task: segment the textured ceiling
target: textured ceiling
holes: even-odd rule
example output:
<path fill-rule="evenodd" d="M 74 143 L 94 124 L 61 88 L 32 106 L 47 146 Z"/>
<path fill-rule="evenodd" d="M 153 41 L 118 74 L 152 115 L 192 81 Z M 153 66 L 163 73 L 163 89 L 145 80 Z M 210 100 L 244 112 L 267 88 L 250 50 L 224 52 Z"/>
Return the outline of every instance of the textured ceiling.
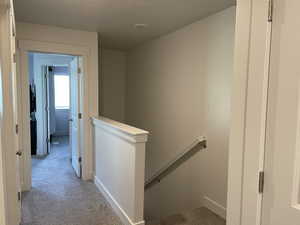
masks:
<path fill-rule="evenodd" d="M 103 47 L 118 49 L 129 49 L 146 41 L 170 32 L 226 8 L 235 4 L 235 0 L 14 0 L 17 21 L 48 25 L 58 26 L 68 28 L 99 32 Z M 133 24 L 148 24 L 147 28 L 135 28 Z"/>

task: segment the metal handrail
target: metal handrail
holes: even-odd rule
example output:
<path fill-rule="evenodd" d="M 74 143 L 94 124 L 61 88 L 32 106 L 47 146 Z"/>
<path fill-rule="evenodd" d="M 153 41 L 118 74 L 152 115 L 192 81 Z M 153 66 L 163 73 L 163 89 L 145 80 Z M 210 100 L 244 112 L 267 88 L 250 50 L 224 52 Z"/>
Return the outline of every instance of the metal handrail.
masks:
<path fill-rule="evenodd" d="M 202 149 L 206 148 L 207 146 L 207 142 L 205 138 L 201 137 L 194 141 L 186 150 L 181 153 L 159 170 L 151 177 L 145 182 L 145 190 L 160 182 L 163 178 L 172 172 L 176 169 L 182 164 Z"/>

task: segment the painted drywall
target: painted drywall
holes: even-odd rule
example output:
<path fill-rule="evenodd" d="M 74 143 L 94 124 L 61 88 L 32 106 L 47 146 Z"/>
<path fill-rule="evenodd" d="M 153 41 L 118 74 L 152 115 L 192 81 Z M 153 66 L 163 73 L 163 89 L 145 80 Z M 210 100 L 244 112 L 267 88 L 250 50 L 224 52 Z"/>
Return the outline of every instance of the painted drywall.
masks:
<path fill-rule="evenodd" d="M 147 140 L 148 132 L 105 118 L 93 118 L 94 129 L 95 163 L 95 182 L 98 187 L 111 204 L 120 217 L 124 224 L 135 224 L 144 225 L 144 180 L 145 158 L 145 144 Z"/>
<path fill-rule="evenodd" d="M 5 203 L 6 205 L 5 188 L 5 177 L 4 173 L 5 169 L 4 170 L 4 165 L 3 161 L 2 161 L 4 157 L 3 156 L 3 147 L 1 139 L 0 140 L 0 176 L 0 224 L 5 224 L 6 218 Z M 2 72 L 0 67 L 0 75 L 2 78 Z M 3 107 L 2 102 L 1 100 L 1 108 Z"/>
<path fill-rule="evenodd" d="M 28 55 L 29 71 L 29 83 L 32 84 L 34 83 L 34 55 L 33 53 L 29 53 Z"/>
<path fill-rule="evenodd" d="M 69 75 L 70 71 L 69 67 L 67 66 L 54 66 L 53 69 L 53 73 L 56 75 Z"/>
<path fill-rule="evenodd" d="M 98 34 L 95 32 L 90 32 L 63 28 L 59 27 L 25 23 L 18 23 L 16 24 L 18 47 L 18 54 L 20 57 L 16 59 L 20 66 L 18 77 L 27 77 L 23 73 L 27 68 L 26 61 L 27 63 L 26 51 L 35 49 L 36 51 L 45 52 L 49 51 L 55 53 L 62 53 L 62 52 L 74 55 L 81 55 L 83 60 L 84 75 L 84 106 L 83 121 L 84 125 L 82 134 L 84 145 L 84 151 L 82 153 L 82 176 L 84 180 L 92 179 L 93 175 L 93 159 L 92 136 L 92 126 L 89 120 L 90 117 L 99 116 L 99 88 L 98 57 Z M 30 146 L 28 134 L 29 132 L 29 124 L 26 120 L 26 111 L 28 111 L 28 104 L 23 104 L 18 115 L 21 119 L 20 128 L 20 142 L 24 153 L 22 159 L 23 168 L 21 170 L 24 175 L 22 190 L 29 190 L 31 183 L 31 169 Z M 26 101 L 28 93 L 24 87 L 25 83 L 22 81 L 19 86 L 22 94 L 22 102 Z"/>
<path fill-rule="evenodd" d="M 64 44 L 70 46 L 81 46 L 89 48 L 89 64 L 87 65 L 89 73 L 92 78 L 88 85 L 89 85 L 89 98 L 90 116 L 99 116 L 98 93 L 98 81 L 97 83 L 99 75 L 98 70 L 98 34 L 95 32 L 90 32 L 78 30 L 68 29 L 52 26 L 34 24 L 28 23 L 19 22 L 16 23 L 17 35 L 17 40 L 31 40 L 43 42 L 55 43 Z"/>
<path fill-rule="evenodd" d="M 56 109 L 55 112 L 55 117 L 56 129 L 54 135 L 57 136 L 64 136 L 69 135 L 69 122 L 68 120 L 70 116 L 70 110 L 68 109 Z"/>
<path fill-rule="evenodd" d="M 109 48 L 126 49 L 136 46 L 136 44 L 144 42 L 182 27 L 235 4 L 235 0 L 190 0 L 186 1 L 180 0 L 130 0 L 126 1 L 118 0 L 103 0 L 81 1 L 59 0 L 51 0 L 46 2 L 34 0 L 19 1 L 15 1 L 16 17 L 18 21 L 25 21 L 33 23 L 46 24 L 54 26 L 85 30 L 96 31 L 100 33 L 104 45 Z M 137 23 L 148 23 L 147 29 L 140 30 L 133 27 Z"/>
<path fill-rule="evenodd" d="M 100 62 L 101 73 L 100 77 L 101 81 L 101 93 L 100 97 L 101 115 L 117 121 L 124 122 L 125 114 L 125 83 L 126 77 L 126 54 L 125 52 L 107 49 L 102 49 L 101 53 Z"/>
<path fill-rule="evenodd" d="M 231 7 L 214 15 L 138 47 L 128 53 L 127 66 L 126 111 L 125 116 L 126 122 L 137 127 L 148 130 L 151 134 L 147 145 L 146 158 L 146 178 L 150 176 L 155 172 L 180 153 L 198 137 L 202 135 L 207 136 L 208 144 L 207 149 L 199 153 L 166 178 L 146 192 L 145 212 L 147 217 L 154 218 L 199 207 L 205 204 L 204 198 L 216 202 L 220 210 L 224 211 L 226 204 L 227 182 L 228 143 L 229 127 L 231 82 L 233 71 L 234 30 L 235 26 L 235 7 Z"/>

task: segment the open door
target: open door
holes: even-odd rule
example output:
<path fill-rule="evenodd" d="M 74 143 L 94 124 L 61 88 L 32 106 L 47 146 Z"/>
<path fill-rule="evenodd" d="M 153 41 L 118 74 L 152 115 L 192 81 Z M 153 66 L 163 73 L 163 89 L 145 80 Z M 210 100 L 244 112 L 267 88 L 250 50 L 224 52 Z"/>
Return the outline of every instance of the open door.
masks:
<path fill-rule="evenodd" d="M 81 117 L 80 106 L 80 74 L 81 72 L 79 68 L 79 61 L 78 57 L 74 57 L 70 64 L 70 120 L 70 139 L 71 155 L 72 165 L 74 169 L 77 176 L 81 177 L 82 173 L 81 164 L 80 137 L 80 121 Z"/>
<path fill-rule="evenodd" d="M 2 44 L 9 46 L 5 51 L 1 50 L 1 55 L 3 70 L 2 69 L 1 84 L 3 89 L 2 96 L 2 103 L 3 105 L 1 115 L 3 120 L 1 121 L 2 131 L 2 143 L 6 148 L 4 161 L 6 170 L 6 180 L 5 184 L 7 189 L 6 194 L 7 202 L 6 206 L 7 212 L 7 223 L 9 224 L 16 225 L 20 223 L 21 217 L 21 193 L 20 164 L 20 160 L 22 156 L 22 149 L 20 149 L 19 140 L 18 110 L 18 100 L 17 96 L 18 92 L 17 88 L 16 61 L 15 29 L 15 25 L 13 7 L 3 13 L 0 18 L 3 22 L 0 28 L 2 34 L 0 39 Z"/>
<path fill-rule="evenodd" d="M 17 87 L 16 64 L 14 61 L 12 68 L 12 89 L 13 109 L 13 113 L 15 128 L 15 133 L 14 140 L 16 156 L 16 174 L 17 194 L 17 221 L 20 221 L 21 219 L 21 180 L 20 173 L 21 169 L 20 164 L 21 158 L 23 154 L 22 150 L 20 149 L 19 138 L 19 130 L 18 109 L 17 99 L 18 100 L 17 94 L 18 96 Z M 13 50 L 15 53 L 15 49 L 13 46 Z"/>
<path fill-rule="evenodd" d="M 263 196 L 262 225 L 295 225 L 300 224 L 300 72 L 299 68 L 300 52 L 300 31 L 298 28 L 300 24 L 300 0 L 274 0 L 274 14 L 272 32 L 272 43 L 269 92 L 269 100 L 267 135 L 266 150 L 265 173 L 265 186 Z"/>
<path fill-rule="evenodd" d="M 50 81 L 52 73 L 52 67 L 50 66 L 45 66 L 44 71 L 45 69 L 45 78 L 44 80 L 46 89 L 45 90 L 45 122 L 44 120 L 46 133 L 46 138 L 45 142 L 47 147 L 47 154 L 50 154 L 50 116 L 50 94 L 49 96 L 50 90 Z"/>
<path fill-rule="evenodd" d="M 54 82 L 54 74 L 53 67 L 51 66 L 46 66 L 45 69 L 45 88 L 46 86 L 45 101 L 46 106 L 45 109 L 45 116 L 46 120 L 45 122 L 46 134 L 47 154 L 50 154 L 51 150 L 50 145 L 51 147 L 51 137 L 55 130 L 55 111 Z"/>

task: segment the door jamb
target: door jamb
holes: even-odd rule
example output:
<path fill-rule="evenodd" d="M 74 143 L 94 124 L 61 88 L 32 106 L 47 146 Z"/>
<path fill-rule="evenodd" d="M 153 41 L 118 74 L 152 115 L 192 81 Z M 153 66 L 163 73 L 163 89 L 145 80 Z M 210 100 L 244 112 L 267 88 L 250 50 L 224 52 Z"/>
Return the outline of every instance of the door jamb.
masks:
<path fill-rule="evenodd" d="M 47 64 L 46 66 L 44 65 L 45 72 L 44 70 L 42 75 L 43 77 L 43 83 L 45 84 L 45 88 L 43 91 L 46 93 L 42 95 L 45 96 L 44 100 L 45 108 L 46 108 L 44 112 L 45 114 L 44 119 L 45 117 L 46 121 L 44 121 L 46 126 L 44 126 L 45 131 L 46 135 L 47 154 L 51 153 L 49 147 L 50 149 L 49 143 L 50 139 L 49 138 L 50 133 L 49 129 L 50 119 L 49 113 L 50 115 L 49 108 L 49 67 Z"/>
<path fill-rule="evenodd" d="M 90 51 L 88 47 L 78 46 L 37 41 L 27 40 L 18 40 L 18 50 L 20 54 L 19 63 L 20 61 L 20 68 L 19 75 L 21 79 L 19 86 L 21 93 L 22 110 L 20 124 L 22 130 L 21 135 L 23 142 L 24 153 L 23 162 L 24 167 L 23 170 L 23 176 L 24 178 L 22 187 L 22 191 L 31 190 L 31 164 L 30 141 L 29 110 L 29 103 L 28 82 L 28 51 L 48 53 L 63 54 L 78 56 L 81 56 L 83 60 L 83 68 L 84 74 L 82 78 L 83 82 L 82 111 L 82 129 L 83 131 L 81 137 L 80 146 L 82 157 L 82 179 L 85 180 L 91 179 L 91 175 L 89 170 L 92 163 L 92 143 L 91 124 L 89 118 L 89 101 L 88 82 L 89 74 L 88 66 L 90 62 Z"/>
<path fill-rule="evenodd" d="M 20 221 L 19 201 L 18 200 L 17 194 L 19 190 L 18 184 L 16 179 L 17 167 L 16 155 L 17 151 L 17 139 L 15 127 L 17 122 L 14 116 L 13 99 L 12 78 L 11 73 L 15 72 L 12 65 L 14 62 L 13 57 L 14 53 L 14 49 L 11 44 L 14 38 L 13 30 L 15 30 L 13 4 L 12 0 L 0 0 L 0 56 L 1 66 L 0 70 L 1 86 L 1 97 L 2 103 L 0 107 L 1 115 L 0 146 L 0 224 L 18 224 Z"/>
<path fill-rule="evenodd" d="M 261 203 L 262 195 L 258 192 L 259 174 L 263 167 L 264 162 L 266 117 L 269 67 L 268 63 L 269 59 L 270 48 L 271 25 L 267 23 L 268 19 L 268 13 L 269 0 L 237 0 L 236 22 L 235 56 L 234 75 L 232 97 L 232 115 L 230 136 L 229 157 L 228 184 L 227 215 L 227 225 L 259 225 L 261 217 Z"/>

